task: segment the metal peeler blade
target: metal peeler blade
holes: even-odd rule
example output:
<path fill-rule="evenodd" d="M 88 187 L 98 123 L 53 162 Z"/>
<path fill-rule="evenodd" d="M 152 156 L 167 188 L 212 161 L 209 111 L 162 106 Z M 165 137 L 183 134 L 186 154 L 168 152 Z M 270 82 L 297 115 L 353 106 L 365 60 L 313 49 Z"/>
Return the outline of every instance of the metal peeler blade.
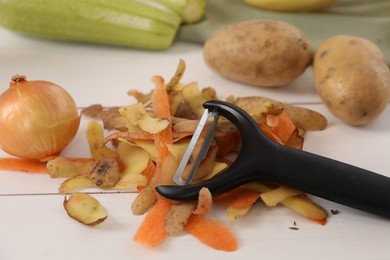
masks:
<path fill-rule="evenodd" d="M 203 114 L 193 135 L 184 155 L 180 163 L 173 179 L 177 185 L 181 185 L 190 184 L 197 170 L 200 163 L 205 157 L 208 151 L 214 135 L 214 131 L 219 119 L 219 114 L 215 112 L 211 112 L 206 108 Z M 210 117 L 214 118 L 203 145 L 200 151 L 195 160 L 193 167 L 192 167 L 188 177 L 184 180 L 182 179 L 182 175 L 185 168 L 191 156 L 197 142 L 207 121 Z"/>
<path fill-rule="evenodd" d="M 323 157 L 315 154 L 285 146 L 272 141 L 264 134 L 253 119 L 243 110 L 229 103 L 217 100 L 212 100 L 203 104 L 208 111 L 224 117 L 232 122 L 240 132 L 241 138 L 241 148 L 234 162 L 225 170 L 209 180 L 193 184 L 185 182 L 180 185 L 164 185 L 156 187 L 156 191 L 164 197 L 174 200 L 197 200 L 200 188 L 207 187 L 212 194 L 218 194 L 252 181 L 269 181 L 289 186 L 310 194 L 338 203 L 384 217 L 390 218 L 390 178 L 382 175 L 335 160 Z"/>

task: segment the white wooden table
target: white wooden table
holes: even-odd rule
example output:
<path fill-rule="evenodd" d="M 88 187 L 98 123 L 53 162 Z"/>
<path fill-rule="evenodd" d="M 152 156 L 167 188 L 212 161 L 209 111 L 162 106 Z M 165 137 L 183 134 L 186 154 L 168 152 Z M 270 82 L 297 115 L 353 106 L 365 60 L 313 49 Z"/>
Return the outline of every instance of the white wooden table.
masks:
<path fill-rule="evenodd" d="M 328 223 L 324 226 L 313 223 L 282 207 L 268 208 L 260 204 L 248 215 L 234 222 L 225 221 L 223 210 L 215 210 L 211 216 L 226 222 L 238 236 L 240 245 L 238 251 L 231 253 L 216 251 L 205 246 L 189 235 L 168 239 L 161 248 L 150 249 L 133 242 L 132 237 L 143 217 L 132 216 L 130 206 L 135 194 L 125 193 L 93 194 L 107 209 L 109 216 L 104 223 L 95 227 L 83 226 L 67 216 L 62 205 L 64 197 L 56 192 L 63 179 L 51 179 L 45 174 L 28 174 L 0 171 L 0 260 L 31 259 L 68 259 L 162 259 L 210 259 L 214 257 L 228 259 L 284 259 L 390 259 L 390 221 L 382 218 L 317 198 L 313 198 L 328 210 L 340 210 L 340 215 L 330 215 Z M 0 92 L 5 91 L 12 75 L 17 73 L 24 74 L 30 79 L 43 79 L 52 81 L 66 88 L 81 108 L 98 102 L 106 106 L 126 105 L 134 101 L 126 95 L 127 90 L 135 88 L 147 92 L 153 87 L 150 78 L 154 75 L 161 75 L 168 80 L 173 74 L 179 59 L 184 59 L 188 66 L 182 82 L 198 81 L 201 87 L 213 86 L 221 98 L 232 94 L 238 96 L 260 95 L 308 107 L 324 114 L 329 119 L 329 126 L 325 131 L 307 133 L 303 149 L 390 176 L 390 107 L 378 119 L 365 127 L 350 127 L 335 119 L 326 109 L 316 94 L 310 68 L 302 77 L 286 87 L 277 89 L 263 89 L 247 86 L 224 79 L 209 70 L 203 62 L 201 45 L 177 44 L 165 52 L 152 52 L 122 48 L 55 42 L 22 36 L 0 29 Z M 86 122 L 84 118 L 78 135 L 63 154 L 74 157 L 89 155 L 85 135 Z M 288 229 L 295 222 L 299 230 Z M 8 156 L 0 151 L 0 157 Z"/>

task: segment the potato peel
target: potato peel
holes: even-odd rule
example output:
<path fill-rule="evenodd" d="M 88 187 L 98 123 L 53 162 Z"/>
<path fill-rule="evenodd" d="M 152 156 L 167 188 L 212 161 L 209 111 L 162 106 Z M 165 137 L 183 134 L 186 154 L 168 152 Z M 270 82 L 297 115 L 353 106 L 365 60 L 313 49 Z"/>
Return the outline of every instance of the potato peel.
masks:
<path fill-rule="evenodd" d="M 206 214 L 211 210 L 212 206 L 212 195 L 209 189 L 205 187 L 204 187 L 199 191 L 198 202 L 196 209 L 192 212 L 195 214 L 202 215 Z"/>
<path fill-rule="evenodd" d="M 188 84 L 182 91 L 185 102 L 189 105 L 191 109 L 198 117 L 199 118 L 203 115 L 204 109 L 202 105 L 203 105 L 203 103 L 207 101 L 202 95 L 201 92 L 198 87 L 198 83 L 197 82 L 193 82 L 193 83 Z"/>
<path fill-rule="evenodd" d="M 318 112 L 313 110 L 302 107 L 297 106 L 274 100 L 269 98 L 257 96 L 251 96 L 247 97 L 239 97 L 234 100 L 234 104 L 242 108 L 251 115 L 259 114 L 270 104 L 275 107 L 283 108 L 288 115 L 297 127 L 298 128 L 302 128 L 308 131 L 313 131 L 322 130 L 327 127 L 327 118 Z"/>
<path fill-rule="evenodd" d="M 107 217 L 107 213 L 103 206 L 100 203 L 100 202 L 93 197 L 87 194 L 77 192 L 69 196 L 69 198 L 65 197 L 63 205 L 68 215 L 72 218 L 85 225 L 94 226 L 103 222 Z"/>
<path fill-rule="evenodd" d="M 83 189 L 88 188 L 96 188 L 96 186 L 94 182 L 87 176 L 77 176 L 70 178 L 61 183 L 60 187 L 59 188 L 59 193 L 61 194 L 65 194 L 70 193 L 74 191 Z"/>
<path fill-rule="evenodd" d="M 228 220 L 235 220 L 247 214 L 252 207 L 253 205 L 254 204 L 242 207 L 233 207 L 231 206 L 226 209 L 226 215 Z"/>
<path fill-rule="evenodd" d="M 137 103 L 120 109 L 119 111 L 121 115 L 127 121 L 126 126 L 129 131 L 133 131 L 137 132 L 137 131 L 141 130 L 150 134 L 155 134 L 159 133 L 168 127 L 170 123 L 170 121 L 166 119 L 160 118 L 155 118 L 150 116 L 146 111 L 142 103 Z"/>
<path fill-rule="evenodd" d="M 112 150 L 105 146 L 101 146 L 104 138 L 103 126 L 102 126 L 96 121 L 91 121 L 88 123 L 87 130 L 87 137 L 90 150 L 90 152 L 93 158 L 98 159 L 104 158 L 107 157 L 118 157 L 116 151 Z"/>
<path fill-rule="evenodd" d="M 170 236 L 177 236 L 183 233 L 184 231 L 184 227 L 188 220 L 192 214 L 196 206 L 194 202 L 184 202 L 177 204 L 173 204 L 166 217 L 165 222 L 165 229 Z"/>
<path fill-rule="evenodd" d="M 61 157 L 56 157 L 56 158 L 49 160 L 46 165 L 47 171 L 51 178 L 66 178 L 73 177 L 81 175 L 86 175 L 90 172 L 90 168 L 94 161 L 93 159 L 81 159 L 75 160 L 67 158 Z"/>
<path fill-rule="evenodd" d="M 264 203 L 268 206 L 275 206 L 287 198 L 303 193 L 302 191 L 285 186 L 281 186 L 271 191 L 260 194 L 260 196 Z"/>
<path fill-rule="evenodd" d="M 148 211 L 156 202 L 157 200 L 157 196 L 155 191 L 154 186 L 153 186 L 149 184 L 144 188 L 142 190 L 134 200 L 131 205 L 131 211 L 133 215 L 142 215 Z"/>
<path fill-rule="evenodd" d="M 89 177 L 95 184 L 97 186 L 101 188 L 108 188 L 113 186 L 119 181 L 120 175 L 120 171 L 118 162 L 113 158 L 103 158 L 98 160 L 92 164 L 90 170 Z"/>
<path fill-rule="evenodd" d="M 137 146 L 131 145 L 127 142 L 122 142 L 121 140 L 117 147 L 118 154 L 120 159 L 124 165 L 124 169 L 121 175 L 119 181 L 111 188 L 119 190 L 137 191 L 137 186 L 146 186 L 148 181 L 146 177 L 141 174 L 147 166 L 150 159 L 149 154 L 142 148 Z"/>
<path fill-rule="evenodd" d="M 297 195 L 285 199 L 280 203 L 282 204 L 290 209 L 303 216 L 314 221 L 323 225 L 326 223 L 328 215 L 327 211 L 322 207 L 307 197 L 302 195 Z"/>
<path fill-rule="evenodd" d="M 147 116 L 140 120 L 139 121 L 139 127 L 144 131 L 151 134 L 157 134 L 167 128 L 170 123 L 170 121 L 166 119 L 155 118 L 149 117 L 151 116 Z"/>

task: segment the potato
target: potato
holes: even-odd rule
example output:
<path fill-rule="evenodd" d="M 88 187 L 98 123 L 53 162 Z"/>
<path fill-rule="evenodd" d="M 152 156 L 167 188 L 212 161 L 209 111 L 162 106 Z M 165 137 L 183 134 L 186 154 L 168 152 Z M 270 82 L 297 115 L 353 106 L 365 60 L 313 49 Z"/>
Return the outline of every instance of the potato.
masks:
<path fill-rule="evenodd" d="M 385 61 L 384 55 L 378 47 L 373 43 L 366 39 L 353 36 L 343 35 L 336 35 L 321 43 L 316 52 L 314 60 L 314 76 L 316 88 L 324 103 L 332 114 L 346 124 L 357 126 L 367 124 L 379 116 L 386 107 L 390 99 L 390 71 Z"/>
<path fill-rule="evenodd" d="M 310 45 L 304 34 L 298 29 L 292 25 L 281 21 L 261 20 L 249 20 L 226 27 L 213 34 L 205 43 L 203 50 L 204 59 L 209 68 L 227 78 L 240 82 L 252 85 L 264 87 L 271 87 L 282 86 L 287 84 L 300 76 L 311 62 L 313 56 Z"/>

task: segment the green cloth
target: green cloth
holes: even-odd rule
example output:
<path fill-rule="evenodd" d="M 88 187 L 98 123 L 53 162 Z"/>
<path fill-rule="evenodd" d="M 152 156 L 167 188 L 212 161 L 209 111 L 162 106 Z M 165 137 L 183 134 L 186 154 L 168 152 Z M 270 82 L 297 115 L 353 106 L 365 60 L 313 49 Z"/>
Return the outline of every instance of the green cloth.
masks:
<path fill-rule="evenodd" d="M 210 37 L 213 32 L 230 24 L 246 20 L 255 19 L 280 20 L 294 25 L 304 32 L 314 49 L 318 47 L 320 43 L 332 36 L 340 34 L 347 34 L 366 38 L 372 41 L 383 51 L 388 62 L 390 62 L 390 0 L 341 0 L 333 6 L 322 12 L 304 12 L 300 13 L 292 12 L 275 12 L 253 7 L 246 4 L 241 0 L 208 0 L 206 16 L 204 20 L 196 24 L 182 26 L 177 35 L 177 40 L 202 44 Z"/>

